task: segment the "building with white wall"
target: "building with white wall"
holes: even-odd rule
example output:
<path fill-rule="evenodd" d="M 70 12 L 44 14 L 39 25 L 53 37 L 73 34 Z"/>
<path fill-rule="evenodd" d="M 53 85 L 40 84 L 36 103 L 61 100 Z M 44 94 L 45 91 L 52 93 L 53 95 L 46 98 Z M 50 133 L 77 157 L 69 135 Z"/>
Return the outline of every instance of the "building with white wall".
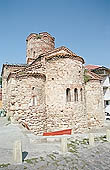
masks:
<path fill-rule="evenodd" d="M 110 69 L 103 66 L 90 65 L 86 65 L 88 66 L 85 66 L 85 68 L 101 76 L 102 76 L 103 80 L 102 78 L 103 90 L 104 105 L 104 109 L 106 117 L 104 118 L 109 119 L 110 119 Z"/>

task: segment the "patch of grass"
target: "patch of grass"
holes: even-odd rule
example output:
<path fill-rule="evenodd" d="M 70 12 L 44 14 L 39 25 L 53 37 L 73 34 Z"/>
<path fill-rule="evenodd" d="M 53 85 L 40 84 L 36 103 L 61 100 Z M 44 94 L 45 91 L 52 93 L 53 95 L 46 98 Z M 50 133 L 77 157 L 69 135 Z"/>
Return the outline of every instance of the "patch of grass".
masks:
<path fill-rule="evenodd" d="M 88 145 L 89 143 L 89 139 L 85 138 L 81 141 L 80 142 L 81 144 Z"/>
<path fill-rule="evenodd" d="M 83 165 L 82 165 L 81 169 L 84 169 L 86 165 L 87 167 L 88 165 L 88 163 L 84 161 L 86 160 L 82 160 Z"/>
<path fill-rule="evenodd" d="M 29 163 L 30 164 L 38 163 L 38 158 L 33 158 L 25 160 L 25 162 Z"/>
<path fill-rule="evenodd" d="M 70 158 L 68 159 L 67 157 L 63 157 L 63 158 L 66 162 L 67 163 L 71 162 Z"/>
<path fill-rule="evenodd" d="M 33 163 L 32 159 L 29 159 L 25 160 L 26 163 L 33 164 Z"/>
<path fill-rule="evenodd" d="M 50 162 L 48 160 L 47 162 L 47 166 L 48 166 Z"/>
<path fill-rule="evenodd" d="M 101 141 L 102 140 L 103 142 L 107 142 L 107 140 L 106 135 L 104 136 L 99 137 Z"/>
<path fill-rule="evenodd" d="M 43 161 L 45 161 L 43 157 L 41 156 L 40 155 L 40 160 Z"/>
<path fill-rule="evenodd" d="M 78 145 L 80 144 L 80 142 L 77 138 L 75 141 L 71 141 L 71 143 Z"/>
<path fill-rule="evenodd" d="M 106 142 L 107 142 L 107 140 L 106 135 L 98 137 L 97 138 L 96 136 L 95 141 Z"/>
<path fill-rule="evenodd" d="M 12 123 L 10 122 L 9 122 L 5 124 L 7 126 Z"/>
<path fill-rule="evenodd" d="M 86 145 L 84 146 L 82 147 L 87 147 L 85 146 L 90 144 L 89 143 L 89 139 L 87 138 L 85 138 L 81 140 L 75 139 L 77 140 L 70 140 L 68 144 L 67 143 L 68 149 L 68 151 L 73 153 L 76 154 L 78 153 L 78 149 L 79 145 Z M 93 139 L 97 142 L 103 142 L 101 143 L 107 142 L 106 135 L 105 136 L 97 137 L 96 137 Z"/>
<path fill-rule="evenodd" d="M 77 153 L 77 144 L 76 143 L 72 143 L 72 142 L 68 144 L 67 143 L 68 151 L 73 153 Z M 79 145 L 79 144 L 78 143 L 78 145 Z"/>
<path fill-rule="evenodd" d="M 80 170 L 75 166 L 74 169 L 76 170 Z"/>
<path fill-rule="evenodd" d="M 7 167 L 11 164 L 9 163 L 5 164 L 0 164 L 0 168 Z"/>
<path fill-rule="evenodd" d="M 101 152 L 97 151 L 96 150 L 96 154 L 99 154 Z"/>
<path fill-rule="evenodd" d="M 38 158 L 32 158 L 31 160 L 36 162 L 37 164 L 38 162 Z"/>
<path fill-rule="evenodd" d="M 48 157 L 49 157 L 53 160 L 57 159 L 56 158 L 56 156 L 52 154 L 49 154 Z"/>
<path fill-rule="evenodd" d="M 94 141 L 100 141 L 100 139 L 101 138 L 98 137 L 94 138 Z"/>
<path fill-rule="evenodd" d="M 11 119 L 9 115 L 7 120 L 10 121 L 11 121 Z"/>
<path fill-rule="evenodd" d="M 59 166 L 57 161 L 56 160 L 53 164 L 53 165 L 58 167 Z"/>
<path fill-rule="evenodd" d="M 41 39 L 42 35 L 38 34 L 37 36 L 36 34 L 36 39 Z"/>

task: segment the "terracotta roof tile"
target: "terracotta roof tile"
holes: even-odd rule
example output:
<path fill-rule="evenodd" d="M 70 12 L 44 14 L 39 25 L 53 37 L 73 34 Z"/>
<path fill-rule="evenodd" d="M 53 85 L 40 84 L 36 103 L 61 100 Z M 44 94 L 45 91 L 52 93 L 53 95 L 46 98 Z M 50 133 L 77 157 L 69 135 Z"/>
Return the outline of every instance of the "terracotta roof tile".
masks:
<path fill-rule="evenodd" d="M 4 67 L 14 67 L 23 68 L 29 66 L 26 64 L 3 64 L 2 69 L 1 75 L 2 75 L 4 71 Z"/>
<path fill-rule="evenodd" d="M 51 51 L 48 52 L 41 55 L 43 58 L 43 56 L 47 59 L 49 59 L 55 56 L 59 56 L 57 55 L 62 56 L 70 56 L 74 59 L 76 59 L 82 61 L 83 65 L 84 63 L 84 59 L 80 56 L 79 56 L 74 53 L 69 49 L 66 47 L 62 46 L 57 48 L 56 48 Z M 61 51 L 64 50 L 65 52 L 65 53 Z"/>
<path fill-rule="evenodd" d="M 85 69 L 90 70 L 92 70 L 100 67 L 102 66 L 94 65 L 87 65 L 86 64 Z"/>
<path fill-rule="evenodd" d="M 71 50 L 64 46 L 60 46 L 62 47 L 54 48 L 54 49 L 43 54 L 41 55 L 43 56 L 47 56 L 56 52 L 58 52 L 62 50 L 67 51 L 67 52 L 73 54 L 71 55 L 78 56 L 76 54 L 71 51 Z"/>
<path fill-rule="evenodd" d="M 91 80 L 102 80 L 103 79 L 102 76 L 100 76 L 96 74 L 95 73 L 90 71 L 89 69 L 87 72 L 87 76 L 88 74 L 91 78 Z"/>

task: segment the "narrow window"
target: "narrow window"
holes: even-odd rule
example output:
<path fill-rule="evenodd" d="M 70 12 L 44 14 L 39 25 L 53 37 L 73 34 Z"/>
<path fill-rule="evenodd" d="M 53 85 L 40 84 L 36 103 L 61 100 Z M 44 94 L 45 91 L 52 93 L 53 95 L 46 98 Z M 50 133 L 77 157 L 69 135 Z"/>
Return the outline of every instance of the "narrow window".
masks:
<path fill-rule="evenodd" d="M 37 102 L 36 100 L 36 96 L 33 96 L 32 99 L 32 106 L 35 106 Z"/>
<path fill-rule="evenodd" d="M 78 101 L 78 91 L 76 87 L 74 90 L 74 101 Z"/>
<path fill-rule="evenodd" d="M 35 57 L 35 50 L 33 53 L 33 57 Z"/>
<path fill-rule="evenodd" d="M 32 87 L 32 90 L 36 89 L 34 88 L 36 87 Z"/>
<path fill-rule="evenodd" d="M 67 88 L 66 91 L 66 100 L 67 102 L 71 102 L 71 93 L 69 88 Z"/>
<path fill-rule="evenodd" d="M 81 87 L 80 91 L 81 101 L 83 100 L 82 89 Z"/>
<path fill-rule="evenodd" d="M 106 105 L 109 105 L 109 101 L 106 101 Z"/>

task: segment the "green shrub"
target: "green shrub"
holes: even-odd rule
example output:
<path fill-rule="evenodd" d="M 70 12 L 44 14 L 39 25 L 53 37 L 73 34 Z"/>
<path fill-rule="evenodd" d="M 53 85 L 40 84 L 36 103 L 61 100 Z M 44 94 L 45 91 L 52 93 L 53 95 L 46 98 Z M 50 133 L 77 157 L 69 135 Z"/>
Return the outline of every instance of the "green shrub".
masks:
<path fill-rule="evenodd" d="M 88 74 L 87 76 L 87 70 L 84 70 L 84 81 L 85 83 L 89 81 L 91 78 Z"/>

